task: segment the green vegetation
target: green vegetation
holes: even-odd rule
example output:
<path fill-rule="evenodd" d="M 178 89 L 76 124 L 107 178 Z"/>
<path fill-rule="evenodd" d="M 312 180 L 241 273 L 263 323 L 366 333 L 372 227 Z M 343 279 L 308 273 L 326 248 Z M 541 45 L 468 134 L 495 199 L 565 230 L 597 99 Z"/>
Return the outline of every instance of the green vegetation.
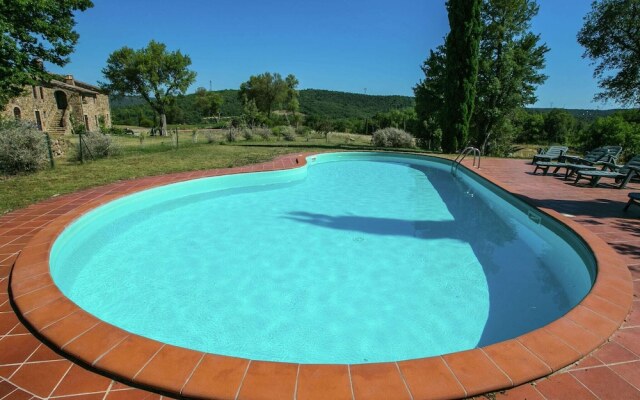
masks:
<path fill-rule="evenodd" d="M 79 140 L 76 149 L 76 153 L 73 158 L 75 161 L 83 161 L 90 158 L 93 159 L 103 158 L 118 155 L 120 152 L 120 147 L 113 141 L 112 136 L 97 132 L 89 132 L 82 135 L 82 141 Z"/>
<path fill-rule="evenodd" d="M 205 118 L 209 118 L 213 117 L 217 115 L 219 119 L 220 109 L 223 102 L 223 99 L 221 95 L 212 91 L 207 91 L 204 87 L 199 87 L 195 93 L 194 105 L 199 113 L 201 115 Z"/>
<path fill-rule="evenodd" d="M 444 107 L 442 123 L 442 146 L 444 151 L 449 153 L 457 151 L 459 147 L 464 146 L 467 141 L 469 126 L 475 103 L 476 83 L 478 76 L 478 55 L 480 36 L 482 30 L 480 15 L 481 0 L 450 0 L 446 3 L 451 30 L 445 40 L 445 58 Z"/>
<path fill-rule="evenodd" d="M 147 47 L 137 50 L 125 47 L 115 51 L 108 58 L 107 65 L 102 71 L 108 82 L 100 85 L 106 90 L 118 95 L 137 95 L 143 98 L 154 111 L 160 116 L 161 133 L 164 137 L 167 133 L 167 124 L 166 115 L 176 95 L 185 93 L 189 86 L 195 81 L 196 73 L 187 69 L 191 62 L 190 58 L 179 51 L 167 52 L 166 45 L 152 40 Z"/>
<path fill-rule="evenodd" d="M 404 148 L 410 148 L 414 147 L 414 139 L 410 134 L 400 129 L 394 128 L 384 128 L 373 133 L 372 138 L 373 145 L 377 147 Z"/>
<path fill-rule="evenodd" d="M 276 108 L 286 110 L 297 107 L 290 103 L 297 101 L 297 93 L 296 89 L 298 82 L 294 75 L 290 75 L 284 80 L 279 73 L 272 74 L 267 72 L 262 74 L 250 77 L 249 80 L 241 84 L 239 94 L 240 98 L 245 106 L 250 102 L 253 102 L 256 108 L 261 112 L 266 114 L 268 119 Z"/>
<path fill-rule="evenodd" d="M 25 85 L 37 84 L 37 82 L 50 80 L 53 76 L 45 71 L 42 66 L 42 62 L 48 62 L 62 67 L 69 61 L 68 57 L 73 51 L 79 36 L 73 29 L 75 24 L 75 11 L 84 11 L 93 6 L 91 0 L 33 0 L 31 1 L 0 1 L 0 27 L 2 31 L 0 50 L 0 108 L 4 107 L 10 99 L 20 95 L 23 91 Z"/>
<path fill-rule="evenodd" d="M 616 100 L 625 105 L 640 107 L 640 29 L 638 29 L 640 18 L 640 0 L 600 0 L 592 2 L 592 10 L 585 18 L 585 24 L 578 34 L 578 42 L 586 48 L 583 57 L 591 59 L 596 66 L 594 75 L 603 91 L 596 96 L 596 100 Z"/>
<path fill-rule="evenodd" d="M 416 110 L 422 123 L 418 130 L 419 141 L 436 149 L 442 136 L 443 148 L 453 151 L 465 145 L 466 141 L 464 124 L 465 118 L 469 118 L 469 139 L 485 153 L 503 155 L 509 153 L 510 145 L 516 134 L 514 119 L 517 111 L 536 101 L 535 88 L 546 80 L 546 76 L 540 73 L 544 65 L 544 57 L 548 49 L 544 44 L 538 45 L 539 36 L 529 32 L 531 19 L 538 13 L 538 7 L 534 1 L 508 0 L 484 0 L 481 13 L 482 31 L 479 47 L 479 61 L 473 113 L 469 115 L 470 105 L 445 106 L 445 99 L 452 85 L 460 90 L 459 96 L 471 94 L 471 82 L 456 85 L 449 74 L 460 75 L 459 70 L 449 71 L 456 66 L 447 61 L 448 48 L 453 39 L 448 37 L 445 44 L 432 51 L 422 67 L 425 77 L 414 89 L 416 97 Z M 450 128 L 450 120 L 456 115 L 460 116 L 455 127 Z M 455 139 L 447 134 L 448 130 L 457 133 Z M 445 115 L 446 110 L 453 111 L 457 109 L 453 116 Z M 454 59 L 462 59 L 462 55 L 456 55 Z M 458 97 L 459 102 L 466 97 Z M 471 3 L 465 3 L 468 8 Z M 456 146 L 450 147 L 455 142 Z"/>
<path fill-rule="evenodd" d="M 0 173 L 5 174 L 15 174 L 21 172 L 32 172 L 37 170 L 44 166 L 47 160 L 47 149 L 44 135 L 33 125 L 17 121 L 0 121 Z"/>
<path fill-rule="evenodd" d="M 331 130 L 356 133 L 371 133 L 377 129 L 393 126 L 413 132 L 417 125 L 417 118 L 414 109 L 414 98 L 403 96 L 375 96 L 322 90 L 306 89 L 298 92 L 299 112 L 303 117 L 300 123 L 313 128 L 318 120 L 326 120 L 331 126 Z M 259 118 L 257 106 L 249 102 L 242 104 L 238 90 L 213 91 L 222 98 L 217 118 L 203 120 L 207 115 L 196 106 L 197 94 L 177 96 L 167 112 L 168 124 L 185 124 L 197 126 L 224 127 L 243 116 L 249 126 L 264 124 L 273 127 L 286 124 L 296 124 L 298 115 L 294 112 L 295 96 L 291 90 L 287 91 L 289 108 L 282 112 L 274 112 L 270 118 Z M 158 125 L 156 113 L 139 96 L 111 97 L 111 104 L 114 123 L 120 125 L 151 127 Z M 254 106 L 253 111 L 248 110 Z"/>
<path fill-rule="evenodd" d="M 511 121 L 514 112 L 536 101 L 535 91 L 538 86 L 544 83 L 547 77 L 541 73 L 545 64 L 545 55 L 550 49 L 544 44 L 538 45 L 539 36 L 530 31 L 531 21 L 537 14 L 539 8 L 535 1 L 509 0 L 491 0 L 484 4 L 482 14 L 484 27 L 480 47 L 480 66 L 478 74 L 477 101 L 474 116 L 473 137 L 480 146 L 483 153 L 506 154 L 509 150 L 504 146 L 513 140 Z"/>

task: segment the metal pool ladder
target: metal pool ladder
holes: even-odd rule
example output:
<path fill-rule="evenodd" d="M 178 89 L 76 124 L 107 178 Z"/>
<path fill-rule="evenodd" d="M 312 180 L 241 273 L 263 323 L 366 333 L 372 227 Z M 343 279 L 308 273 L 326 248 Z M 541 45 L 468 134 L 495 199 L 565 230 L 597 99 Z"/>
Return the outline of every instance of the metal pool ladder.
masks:
<path fill-rule="evenodd" d="M 456 158 L 451 166 L 451 173 L 455 176 L 460 165 L 467 155 L 471 153 L 473 154 L 473 166 L 480 169 L 481 154 L 480 150 L 475 147 L 469 146 L 462 150 Z M 476 159 L 477 161 L 477 167 L 476 164 Z"/>

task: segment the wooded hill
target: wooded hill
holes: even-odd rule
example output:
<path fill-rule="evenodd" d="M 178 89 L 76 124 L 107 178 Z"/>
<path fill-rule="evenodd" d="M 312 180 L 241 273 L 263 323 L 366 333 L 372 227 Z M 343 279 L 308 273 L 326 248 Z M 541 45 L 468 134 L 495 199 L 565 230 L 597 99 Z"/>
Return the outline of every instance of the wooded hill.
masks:
<path fill-rule="evenodd" d="M 312 89 L 299 90 L 300 113 L 330 119 L 357 118 L 372 118 L 376 113 L 415 106 L 413 97 L 403 96 L 381 96 Z M 127 124 L 132 117 L 144 117 L 153 120 L 153 114 L 151 108 L 147 106 L 143 99 L 138 97 L 111 97 L 111 106 L 113 113 L 113 120 L 115 124 Z M 168 115 L 169 119 L 181 120 L 187 123 L 200 123 L 200 116 L 196 114 L 193 104 L 194 94 L 177 97 L 175 105 L 181 115 Z M 222 96 L 221 116 L 226 117 L 238 116 L 242 114 L 242 105 L 238 95 L 238 90 L 229 90 L 215 91 Z"/>
<path fill-rule="evenodd" d="M 324 90 L 306 89 L 299 91 L 300 112 L 308 116 L 323 117 L 331 120 L 371 118 L 378 113 L 407 108 L 415 105 L 414 97 L 393 95 L 387 96 L 370 95 Z M 111 105 L 114 124 L 135 125 L 141 119 L 153 120 L 153 112 L 143 99 L 138 97 L 111 97 Z M 174 110 L 167 115 L 172 123 L 199 123 L 202 119 L 193 106 L 195 94 L 189 94 L 177 98 Z M 238 90 L 229 89 L 217 91 L 223 98 L 223 103 L 221 109 L 221 116 L 226 117 L 238 116 L 242 114 L 242 105 L 238 95 Z M 566 109 L 570 114 L 580 121 L 591 122 L 597 118 L 607 116 L 618 110 Z M 549 112 L 551 108 L 528 108 L 528 112 L 537 112 L 544 113 Z"/>

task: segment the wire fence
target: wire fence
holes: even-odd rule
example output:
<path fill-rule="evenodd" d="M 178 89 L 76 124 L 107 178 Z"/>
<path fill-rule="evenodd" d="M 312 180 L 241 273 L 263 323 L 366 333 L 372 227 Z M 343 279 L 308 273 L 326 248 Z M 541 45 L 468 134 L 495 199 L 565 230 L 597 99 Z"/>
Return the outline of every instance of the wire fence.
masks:
<path fill-rule="evenodd" d="M 320 133 L 313 132 L 305 136 L 299 135 L 286 138 L 282 136 L 272 134 L 268 137 L 262 137 L 256 134 L 249 134 L 244 130 L 232 129 L 169 129 L 167 136 L 150 135 L 148 131 L 140 131 L 124 134 L 107 134 L 109 144 L 119 156 L 123 157 L 147 154 L 173 150 L 187 149 L 215 144 L 220 145 L 287 146 L 334 146 L 338 145 L 361 146 L 369 146 L 371 142 L 371 136 L 346 133 L 331 133 L 328 138 Z M 100 158 L 102 152 L 94 150 L 89 136 L 94 134 L 74 134 L 58 135 L 45 133 L 51 167 L 54 168 L 56 159 L 63 157 L 81 162 Z"/>

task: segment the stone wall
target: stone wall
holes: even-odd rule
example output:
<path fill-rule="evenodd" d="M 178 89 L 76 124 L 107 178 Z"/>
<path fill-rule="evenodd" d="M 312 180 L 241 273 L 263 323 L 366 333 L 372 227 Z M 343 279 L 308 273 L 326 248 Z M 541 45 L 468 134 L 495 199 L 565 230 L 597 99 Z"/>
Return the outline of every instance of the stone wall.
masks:
<path fill-rule="evenodd" d="M 38 117 L 42 130 L 52 133 L 71 133 L 72 122 L 85 125 L 89 131 L 99 131 L 99 120 L 103 117 L 106 128 L 111 127 L 111 115 L 108 95 L 87 89 L 91 85 L 77 84 L 71 78 L 64 83 L 54 81 L 46 85 L 26 87 L 23 95 L 10 101 L 1 113 L 6 119 L 12 119 L 16 117 L 17 108 L 20 120 L 38 123 Z M 66 98 L 67 108 L 59 109 L 56 99 L 56 92 L 61 92 L 60 96 Z"/>

